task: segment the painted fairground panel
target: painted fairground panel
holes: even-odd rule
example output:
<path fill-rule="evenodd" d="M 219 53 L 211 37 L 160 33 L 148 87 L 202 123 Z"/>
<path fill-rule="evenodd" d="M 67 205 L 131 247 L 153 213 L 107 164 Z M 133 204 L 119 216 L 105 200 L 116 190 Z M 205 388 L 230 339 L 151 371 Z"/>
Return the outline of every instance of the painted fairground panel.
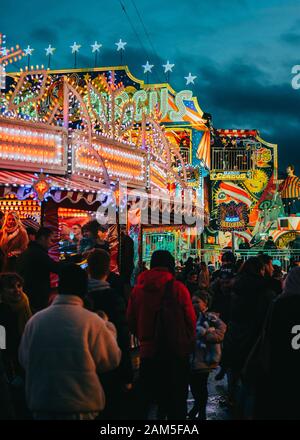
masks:
<path fill-rule="evenodd" d="M 257 133 L 255 137 L 252 135 L 249 142 L 247 137 L 238 137 L 243 135 L 238 130 L 233 137 L 230 130 L 227 130 L 226 137 L 222 130 L 223 136 L 219 136 L 218 142 L 220 142 L 218 149 L 222 148 L 226 149 L 227 143 L 251 145 L 252 150 L 251 155 L 251 162 L 250 169 L 245 171 L 247 175 L 239 179 L 235 177 L 230 179 L 225 179 L 221 176 L 219 180 L 215 180 L 215 174 L 213 174 L 212 185 L 212 198 L 211 225 L 214 229 L 218 229 L 218 218 L 220 205 L 228 204 L 232 202 L 245 205 L 248 214 L 247 231 L 250 239 L 259 233 L 270 230 L 273 226 L 282 210 L 282 205 L 277 194 L 277 146 L 266 142 L 259 137 Z M 231 147 L 232 152 L 236 147 Z M 229 170 L 231 173 L 235 170 Z"/>

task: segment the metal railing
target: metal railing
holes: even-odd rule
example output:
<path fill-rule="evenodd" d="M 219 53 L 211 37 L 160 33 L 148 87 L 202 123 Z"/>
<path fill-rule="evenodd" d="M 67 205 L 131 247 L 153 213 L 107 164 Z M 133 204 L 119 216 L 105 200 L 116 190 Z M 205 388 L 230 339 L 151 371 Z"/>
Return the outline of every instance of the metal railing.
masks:
<path fill-rule="evenodd" d="M 299 260 L 300 258 L 300 249 L 269 249 L 271 250 L 263 249 L 254 249 L 238 250 L 237 248 L 234 252 L 236 259 L 246 260 L 250 257 L 257 256 L 262 253 L 266 254 L 272 257 L 274 263 L 279 262 L 283 270 L 287 271 L 290 265 L 292 259 Z M 222 254 L 226 252 L 226 249 L 220 249 L 216 248 L 214 249 L 203 249 L 199 250 L 199 256 L 201 260 L 207 263 L 211 262 L 216 268 L 220 267 Z"/>
<path fill-rule="evenodd" d="M 253 149 L 248 147 L 249 148 L 217 148 L 212 147 L 211 152 L 212 157 L 212 161 L 211 170 L 216 172 L 233 171 L 246 171 L 254 169 L 255 164 L 253 158 Z"/>

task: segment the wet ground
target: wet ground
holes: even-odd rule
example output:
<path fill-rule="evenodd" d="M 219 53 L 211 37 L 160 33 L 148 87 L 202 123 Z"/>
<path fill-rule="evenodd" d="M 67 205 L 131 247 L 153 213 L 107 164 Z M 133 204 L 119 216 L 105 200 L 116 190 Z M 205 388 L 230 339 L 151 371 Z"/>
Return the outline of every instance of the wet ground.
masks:
<path fill-rule="evenodd" d="M 234 418 L 231 408 L 227 405 L 226 401 L 227 391 L 227 382 L 226 378 L 220 381 L 217 381 L 214 379 L 218 371 L 218 370 L 211 372 L 209 376 L 208 388 L 209 394 L 207 408 L 207 420 L 229 420 Z M 192 408 L 193 404 L 193 397 L 189 391 L 188 404 L 188 411 Z M 154 407 L 150 412 L 150 420 L 155 420 L 156 409 Z M 138 360 L 136 355 L 133 360 L 135 368 L 139 367 L 138 366 Z"/>
<path fill-rule="evenodd" d="M 209 394 L 207 408 L 207 420 L 229 420 L 233 418 L 231 410 L 227 405 L 226 401 L 227 389 L 227 383 L 226 379 L 219 381 L 215 381 L 214 379 L 216 372 L 210 374 L 208 387 L 209 389 Z M 150 411 L 149 420 L 156 420 L 156 408 L 154 405 Z M 188 403 L 188 411 L 192 408 L 193 404 L 193 398 L 190 392 L 189 394 Z"/>
<path fill-rule="evenodd" d="M 215 381 L 214 379 L 216 372 L 210 373 L 209 382 L 209 393 L 207 409 L 207 420 L 228 420 L 232 418 L 231 411 L 228 407 L 226 403 L 227 387 L 227 383 L 226 379 L 219 381 Z M 192 400 L 187 404 L 192 405 Z"/>

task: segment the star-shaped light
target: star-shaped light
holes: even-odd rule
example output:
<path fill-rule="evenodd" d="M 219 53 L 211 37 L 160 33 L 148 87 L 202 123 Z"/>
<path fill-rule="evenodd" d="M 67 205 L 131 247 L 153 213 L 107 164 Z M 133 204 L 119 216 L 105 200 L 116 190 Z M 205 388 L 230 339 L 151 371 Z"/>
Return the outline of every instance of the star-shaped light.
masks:
<path fill-rule="evenodd" d="M 164 69 L 164 73 L 171 72 L 172 72 L 172 70 L 175 65 L 176 64 L 171 64 L 169 61 L 169 59 L 166 64 L 162 65 L 163 66 L 165 70 Z"/>
<path fill-rule="evenodd" d="M 28 44 L 28 47 L 24 50 L 24 54 L 28 56 L 31 56 L 34 50 L 35 49 L 31 48 Z"/>
<path fill-rule="evenodd" d="M 186 85 L 193 84 L 194 84 L 194 80 L 198 77 L 197 76 L 193 76 L 190 72 L 186 78 L 185 76 L 186 81 Z"/>
<path fill-rule="evenodd" d="M 121 38 L 118 43 L 115 43 L 117 47 L 117 51 L 124 50 L 125 50 L 125 45 L 127 45 L 127 42 L 123 42 Z"/>
<path fill-rule="evenodd" d="M 96 41 L 95 40 L 94 44 L 91 45 L 92 49 L 92 53 L 96 52 L 100 52 L 99 51 L 102 46 L 102 44 L 101 44 Z"/>
<path fill-rule="evenodd" d="M 155 66 L 148 63 L 150 62 L 148 60 L 145 65 L 142 65 L 142 66 L 144 69 L 144 73 L 150 72 L 150 73 L 152 72 L 152 68 Z"/>
<path fill-rule="evenodd" d="M 81 45 L 80 45 L 75 42 L 74 41 L 73 45 L 70 46 L 71 50 L 72 48 L 72 53 L 74 53 L 78 52 L 81 47 Z"/>
<path fill-rule="evenodd" d="M 47 56 L 51 55 L 51 57 L 56 49 L 49 44 L 48 48 L 45 48 L 46 53 L 46 57 Z"/>
<path fill-rule="evenodd" d="M 0 55 L 5 56 L 9 55 L 8 54 L 8 50 L 4 47 L 1 49 L 0 47 Z"/>

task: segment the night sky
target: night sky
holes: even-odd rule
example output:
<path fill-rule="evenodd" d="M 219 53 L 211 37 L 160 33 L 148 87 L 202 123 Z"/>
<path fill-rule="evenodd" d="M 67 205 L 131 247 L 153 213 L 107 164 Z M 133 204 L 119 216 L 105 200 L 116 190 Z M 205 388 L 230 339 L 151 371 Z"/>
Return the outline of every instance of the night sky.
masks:
<path fill-rule="evenodd" d="M 96 40 L 103 44 L 99 66 L 120 65 L 120 55 L 116 50 L 115 44 L 120 38 L 127 43 L 123 64 L 127 64 L 134 75 L 145 80 L 142 65 L 148 61 L 155 66 L 148 82 L 166 82 L 162 66 L 168 60 L 176 65 L 169 81 L 176 91 L 186 88 L 184 77 L 190 72 L 197 77 L 194 86 L 189 86 L 197 97 L 201 108 L 213 115 L 213 123 L 216 128 L 257 128 L 265 140 L 279 144 L 279 164 L 282 171 L 289 162 L 296 164 L 296 172 L 300 175 L 300 157 L 298 153 L 300 133 L 299 117 L 300 101 L 300 90 L 294 90 L 291 86 L 291 67 L 300 63 L 300 2 L 293 0 L 131 0 L 53 1 L 49 2 L 33 0 L 26 1 L 16 0 L 12 2 L 2 2 L 0 16 L 0 32 L 7 34 L 7 47 L 19 43 L 24 49 L 28 44 L 35 49 L 30 64 L 47 64 L 45 49 L 49 43 L 57 49 L 53 57 L 51 68 L 73 68 L 74 60 L 70 47 L 74 41 L 82 45 L 78 57 L 78 67 L 93 67 L 94 61 L 90 45 Z M 27 65 L 24 58 L 20 63 L 14 64 L 9 70 L 16 70 Z M 122 9 L 121 4 L 125 7 L 127 16 Z"/>

